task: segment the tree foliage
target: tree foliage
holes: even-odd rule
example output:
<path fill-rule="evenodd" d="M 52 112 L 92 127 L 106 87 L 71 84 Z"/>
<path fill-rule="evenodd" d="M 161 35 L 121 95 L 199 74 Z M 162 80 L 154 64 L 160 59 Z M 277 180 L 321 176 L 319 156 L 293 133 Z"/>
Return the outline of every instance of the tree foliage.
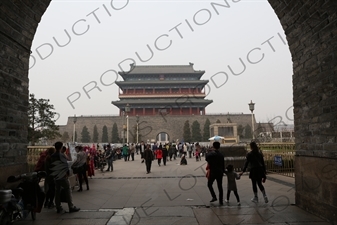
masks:
<path fill-rule="evenodd" d="M 118 128 L 116 122 L 113 124 L 112 131 L 112 138 L 111 142 L 114 143 L 118 143 L 120 141 L 119 138 Z"/>
<path fill-rule="evenodd" d="M 87 127 L 85 126 L 84 126 L 81 133 L 81 142 L 83 143 L 87 143 L 91 142 L 91 139 L 90 134 Z"/>
<path fill-rule="evenodd" d="M 108 143 L 109 142 L 108 139 L 108 133 L 107 126 L 105 125 L 103 126 L 102 135 L 102 142 L 104 143 Z"/>
<path fill-rule="evenodd" d="M 94 127 L 93 134 L 93 142 L 96 143 L 98 142 L 98 136 L 99 136 L 96 124 Z"/>
<path fill-rule="evenodd" d="M 243 130 L 244 132 L 244 127 L 240 124 L 237 128 L 237 133 L 241 139 L 242 138 L 244 137 Z"/>
<path fill-rule="evenodd" d="M 196 119 L 192 124 L 191 128 L 192 132 L 192 141 L 197 142 L 198 142 L 202 141 L 202 137 L 201 132 L 200 124 Z"/>
<path fill-rule="evenodd" d="M 208 140 L 210 137 L 210 120 L 207 118 L 204 125 L 203 130 L 203 141 L 208 141 Z"/>
<path fill-rule="evenodd" d="M 258 135 L 261 133 L 266 131 L 264 127 L 263 128 L 260 122 L 258 124 L 257 130 L 256 128 L 255 134 Z"/>
<path fill-rule="evenodd" d="M 184 142 L 189 142 L 193 141 L 191 139 L 191 131 L 190 127 L 189 122 L 187 119 L 184 124 L 183 133 Z"/>
<path fill-rule="evenodd" d="M 30 94 L 28 109 L 28 139 L 31 143 L 31 145 L 35 145 L 38 140 L 43 138 L 46 139 L 51 140 L 62 136 L 59 132 L 59 127 L 55 124 L 56 120 L 54 118 L 57 113 L 53 111 L 55 107 L 49 103 L 50 99 L 36 99 L 34 94 Z"/>
<path fill-rule="evenodd" d="M 244 129 L 245 130 L 244 133 L 245 133 L 244 137 L 247 138 L 252 138 L 252 131 L 251 126 L 247 124 Z"/>

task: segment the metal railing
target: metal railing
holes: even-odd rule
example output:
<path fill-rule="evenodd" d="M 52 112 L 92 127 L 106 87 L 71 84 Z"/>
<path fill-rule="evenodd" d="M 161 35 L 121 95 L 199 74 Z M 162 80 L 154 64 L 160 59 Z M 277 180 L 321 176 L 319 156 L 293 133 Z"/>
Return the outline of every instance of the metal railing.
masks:
<path fill-rule="evenodd" d="M 84 115 L 76 116 L 77 119 L 83 117 L 81 118 L 86 117 L 112 117 L 121 116 L 118 114 L 107 114 L 103 115 Z M 68 117 L 71 118 L 75 118 L 72 116 Z"/>
<path fill-rule="evenodd" d="M 221 113 L 208 113 L 205 115 L 242 115 L 245 113 L 241 112 L 225 112 Z M 247 115 L 249 115 L 248 113 Z"/>
<path fill-rule="evenodd" d="M 291 177 L 295 177 L 294 171 L 295 155 L 295 144 L 293 143 L 264 143 L 259 145 L 262 152 L 263 153 L 267 172 L 271 173 L 275 173 L 286 176 Z"/>
<path fill-rule="evenodd" d="M 27 156 L 28 172 L 33 172 L 34 168 L 38 161 L 40 157 L 40 153 L 53 146 L 28 146 L 27 149 Z"/>

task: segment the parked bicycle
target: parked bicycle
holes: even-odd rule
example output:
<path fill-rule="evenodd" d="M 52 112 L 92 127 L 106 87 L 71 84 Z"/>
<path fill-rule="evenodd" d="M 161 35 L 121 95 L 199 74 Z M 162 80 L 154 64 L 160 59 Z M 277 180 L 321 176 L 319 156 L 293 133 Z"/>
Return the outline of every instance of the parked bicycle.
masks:
<path fill-rule="evenodd" d="M 47 174 L 43 171 L 35 172 L 13 176 L 8 177 L 7 183 L 14 183 L 20 181 L 19 185 L 15 188 L 10 190 L 0 190 L 0 225 L 9 225 L 16 221 L 26 219 L 30 214 L 33 221 L 37 220 L 36 219 L 36 213 L 40 213 L 44 202 L 45 195 L 42 189 L 39 185 L 41 178 L 45 178 Z"/>

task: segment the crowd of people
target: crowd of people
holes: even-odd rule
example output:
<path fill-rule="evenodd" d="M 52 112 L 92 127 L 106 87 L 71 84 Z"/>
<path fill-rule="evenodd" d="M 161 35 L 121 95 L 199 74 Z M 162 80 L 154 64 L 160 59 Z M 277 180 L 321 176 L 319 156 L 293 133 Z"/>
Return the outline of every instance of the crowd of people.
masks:
<path fill-rule="evenodd" d="M 68 164 L 69 158 L 69 154 L 66 153 L 66 148 L 62 142 L 56 142 L 53 147 L 48 149 L 44 152 L 41 153 L 40 158 L 35 168 L 35 171 L 46 171 L 46 177 L 44 181 L 44 189 L 46 196 L 44 206 L 46 208 L 52 208 L 56 207 L 58 213 L 63 213 L 65 212 L 61 206 L 61 202 L 67 202 L 70 213 L 77 212 L 81 209 L 73 205 L 71 187 L 69 179 L 70 172 Z M 78 160 L 83 160 L 80 156 Z"/>
<path fill-rule="evenodd" d="M 75 147 L 77 154 L 76 160 L 72 164 L 71 169 L 77 176 L 79 184 L 78 192 L 83 192 L 83 180 L 86 185 L 86 190 L 89 190 L 89 182 L 88 177 L 95 176 L 95 169 L 101 168 L 102 163 L 107 165 L 106 171 L 113 171 L 113 161 L 120 159 L 126 161 L 134 161 L 135 154 L 140 155 L 141 163 L 145 162 L 147 174 L 151 173 L 152 162 L 156 160 L 159 166 L 163 165 L 166 166 L 167 160 L 171 161 L 180 158 L 180 165 L 187 165 L 187 158 L 194 158 L 197 162 L 204 156 L 207 163 L 206 172 L 206 176 L 208 180 L 207 185 L 212 198 L 210 202 L 219 201 L 220 205 L 223 205 L 223 192 L 222 183 L 223 175 L 226 174 L 228 183 L 227 188 L 227 195 L 225 201 L 227 204 L 232 190 L 237 200 L 237 204 L 240 205 L 240 200 L 237 188 L 236 182 L 246 170 L 250 166 L 250 173 L 249 178 L 251 179 L 254 196 L 251 200 L 257 204 L 258 198 L 257 188 L 258 186 L 263 195 L 265 202 L 269 202 L 263 184 L 266 179 L 266 171 L 263 156 L 255 142 L 250 142 L 251 151 L 247 154 L 245 164 L 240 173 L 236 173 L 232 165 L 225 166 L 224 156 L 219 151 L 220 143 L 215 141 L 212 147 L 202 147 L 198 143 L 154 144 L 145 144 L 143 141 L 138 144 L 125 144 L 121 147 L 114 147 L 110 144 L 101 145 L 83 146 L 79 145 Z M 67 162 L 71 160 L 69 149 L 64 146 L 62 142 L 56 142 L 54 148 L 50 148 L 40 154 L 40 158 L 35 168 L 35 171 L 45 170 L 47 174 L 44 185 L 45 187 L 46 198 L 44 208 L 51 208 L 56 207 L 58 213 L 64 212 L 60 202 L 68 202 L 69 212 L 76 212 L 80 210 L 72 202 L 71 186 L 69 181 L 70 169 Z M 213 188 L 214 181 L 216 181 L 219 193 L 219 199 L 217 197 Z"/>
<path fill-rule="evenodd" d="M 135 154 L 140 155 L 142 163 L 146 163 L 146 172 L 150 174 L 151 170 L 152 161 L 156 159 L 159 166 L 163 165 L 166 166 L 167 160 L 175 160 L 181 158 L 180 165 L 187 165 L 186 155 L 188 154 L 190 158 L 194 157 L 199 162 L 201 155 L 205 154 L 206 150 L 197 143 L 177 143 L 172 144 L 168 143 L 164 144 L 146 144 L 143 142 L 135 144 L 136 143 L 125 144 L 121 147 L 116 147 L 110 144 L 106 144 L 102 145 L 98 144 L 90 146 L 86 145 L 83 146 L 79 145 L 75 147 L 76 155 L 76 159 L 72 164 L 71 168 L 73 173 L 76 174 L 79 185 L 78 193 L 83 191 L 83 181 L 86 186 L 86 190 L 90 190 L 88 177 L 95 176 L 95 169 L 103 168 L 102 165 L 107 165 L 106 171 L 113 172 L 113 161 L 123 158 L 125 162 L 135 160 Z M 69 212 L 76 212 L 80 210 L 72 204 L 71 187 L 70 182 L 68 178 L 70 174 L 70 169 L 67 162 L 72 160 L 69 147 L 64 146 L 62 142 L 56 142 L 54 146 L 42 152 L 35 168 L 35 171 L 46 171 L 47 175 L 44 186 L 46 197 L 44 208 L 52 208 L 56 207 L 58 213 L 65 212 L 61 206 L 61 201 L 68 202 Z"/>

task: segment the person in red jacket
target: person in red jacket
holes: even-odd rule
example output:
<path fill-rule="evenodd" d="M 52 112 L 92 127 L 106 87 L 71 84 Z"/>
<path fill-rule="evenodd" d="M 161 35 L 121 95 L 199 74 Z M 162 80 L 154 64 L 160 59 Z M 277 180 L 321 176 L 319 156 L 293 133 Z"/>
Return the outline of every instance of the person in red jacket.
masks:
<path fill-rule="evenodd" d="M 48 150 L 43 150 L 45 151 L 40 152 L 40 156 L 38 161 L 36 165 L 35 164 L 34 172 L 43 171 L 45 171 L 45 160 L 48 154 Z"/>
<path fill-rule="evenodd" d="M 162 154 L 162 146 L 160 145 L 158 149 L 156 151 L 156 156 L 158 160 L 158 165 L 161 166 L 161 160 L 163 155 Z"/>

